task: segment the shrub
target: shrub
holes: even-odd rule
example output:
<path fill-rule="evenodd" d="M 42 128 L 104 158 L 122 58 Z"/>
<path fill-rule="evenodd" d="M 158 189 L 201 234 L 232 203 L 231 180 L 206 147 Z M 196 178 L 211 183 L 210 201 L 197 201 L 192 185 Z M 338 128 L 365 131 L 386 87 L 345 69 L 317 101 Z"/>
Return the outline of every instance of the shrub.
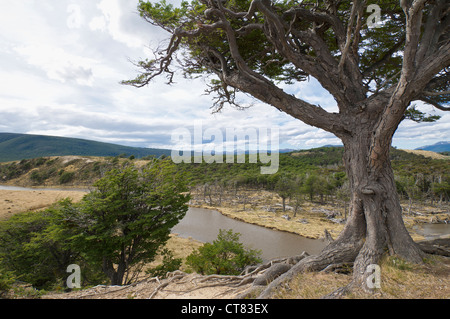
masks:
<path fill-rule="evenodd" d="M 60 176 L 59 180 L 60 184 L 65 184 L 73 180 L 75 173 L 73 172 L 63 172 Z"/>
<path fill-rule="evenodd" d="M 2 269 L 0 269 L 0 298 L 1 298 L 7 295 L 9 290 L 12 286 L 16 279 L 14 273 L 10 271 Z M 1 261 L 0 259 L 0 263 L 1 265 Z"/>
<path fill-rule="evenodd" d="M 207 243 L 193 252 L 192 254 L 187 257 L 186 262 L 195 271 L 199 273 L 208 275 L 212 274 L 231 275 L 237 275 L 247 266 L 257 264 L 263 262 L 260 257 L 261 251 L 245 248 L 243 244 L 239 242 L 240 235 L 239 233 L 235 233 L 231 230 L 226 231 L 221 229 L 217 238 L 213 243 Z"/>
<path fill-rule="evenodd" d="M 69 203 L 65 202 L 66 204 L 57 204 L 58 208 L 51 208 L 43 211 L 35 212 L 27 212 L 16 214 L 6 220 L 0 222 L 0 259 L 0 267 L 1 271 L 14 273 L 20 280 L 31 284 L 40 289 L 45 288 L 57 281 L 59 277 L 65 276 L 65 267 L 74 261 L 74 253 L 58 238 L 61 233 L 51 230 L 51 226 L 56 222 L 56 211 Z"/>
<path fill-rule="evenodd" d="M 30 176 L 31 182 L 32 180 L 34 184 L 42 184 L 48 177 L 48 175 L 44 172 L 39 171 L 37 170 L 33 170 Z"/>

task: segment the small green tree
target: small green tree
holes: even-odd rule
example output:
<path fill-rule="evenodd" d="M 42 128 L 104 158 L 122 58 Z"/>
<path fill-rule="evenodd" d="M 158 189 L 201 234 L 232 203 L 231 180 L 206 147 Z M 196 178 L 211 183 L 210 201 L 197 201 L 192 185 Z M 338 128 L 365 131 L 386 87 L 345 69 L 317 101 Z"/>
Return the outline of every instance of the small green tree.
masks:
<path fill-rule="evenodd" d="M 233 275 L 239 274 L 246 266 L 261 263 L 262 259 L 258 256 L 262 253 L 258 250 L 256 250 L 245 248 L 243 244 L 239 242 L 240 235 L 239 233 L 235 233 L 231 230 L 226 231 L 221 229 L 217 238 L 211 243 L 206 243 L 187 257 L 186 262 L 195 271 L 199 273 L 208 275 L 210 274 Z"/>
<path fill-rule="evenodd" d="M 96 284 L 103 283 L 105 278 L 100 269 L 87 264 L 79 252 L 74 250 L 71 238 L 79 231 L 68 222 L 72 217 L 78 214 L 79 207 L 69 199 L 63 199 L 45 210 L 36 212 L 25 212 L 13 215 L 8 219 L 0 222 L 0 272 L 4 274 L 8 273 L 12 275 L 6 278 L 14 278 L 31 284 L 38 289 L 50 289 L 58 285 L 64 285 L 64 280 L 67 276 L 66 267 L 71 264 L 78 264 L 81 268 L 83 283 Z"/>
<path fill-rule="evenodd" d="M 286 210 L 286 199 L 291 198 L 292 195 L 294 191 L 294 187 L 295 187 L 293 180 L 289 177 L 284 175 L 279 178 L 275 185 L 275 190 L 278 195 L 282 198 L 283 212 L 287 211 Z"/>
<path fill-rule="evenodd" d="M 47 229 L 55 221 L 54 208 L 38 212 L 26 212 L 14 215 L 7 220 L 0 222 L 0 268 L 5 271 L 11 271 L 19 280 L 27 282 L 40 289 L 49 287 L 49 285 L 56 283 L 58 279 L 63 277 L 65 272 L 65 267 L 74 262 L 76 256 L 66 247 L 48 233 Z"/>
<path fill-rule="evenodd" d="M 446 200 L 447 202 L 450 198 L 450 184 L 449 182 L 444 180 L 440 176 L 439 181 L 440 182 L 433 183 L 432 187 L 432 191 L 433 195 L 439 196 L 439 204 L 443 204 L 441 203 Z"/>
<path fill-rule="evenodd" d="M 79 229 L 78 234 L 73 237 L 75 247 L 87 257 L 91 263 L 101 266 L 113 285 L 129 284 L 139 272 L 144 264 L 153 261 L 159 248 L 168 241 L 171 230 L 185 214 L 188 208 L 187 203 L 189 196 L 183 193 L 187 191 L 183 177 L 176 172 L 174 164 L 167 160 L 154 160 L 141 170 L 129 162 L 124 163 L 122 167 L 115 168 L 105 174 L 105 176 L 94 184 L 96 189 L 84 197 L 80 213 L 70 220 L 73 226 Z"/>

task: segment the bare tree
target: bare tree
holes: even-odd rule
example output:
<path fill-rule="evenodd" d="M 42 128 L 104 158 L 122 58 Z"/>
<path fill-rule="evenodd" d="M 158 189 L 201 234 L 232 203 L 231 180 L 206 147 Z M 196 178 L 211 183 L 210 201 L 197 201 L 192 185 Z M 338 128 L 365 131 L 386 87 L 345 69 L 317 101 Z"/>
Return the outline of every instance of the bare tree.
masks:
<path fill-rule="evenodd" d="M 435 120 L 408 107 L 412 101 L 421 100 L 441 110 L 450 110 L 446 105 L 450 100 L 449 75 L 450 56 L 449 3 L 445 0 L 402 0 L 398 2 L 383 0 L 377 2 L 381 11 L 380 24 L 370 29 L 372 16 L 367 11 L 367 2 L 363 0 L 344 1 L 338 0 L 271 1 L 267 0 L 240 1 L 216 0 L 196 0 L 176 8 L 163 2 L 155 4 L 141 1 L 138 9 L 145 20 L 169 32 L 171 36 L 168 46 L 157 51 L 154 59 L 138 62 L 143 72 L 135 79 L 123 83 L 141 87 L 147 85 L 154 77 L 165 74 L 171 84 L 176 65 L 180 65 L 185 75 L 208 74 L 215 76 L 207 90 L 214 95 L 214 107 L 217 112 L 226 104 L 239 106 L 236 100 L 236 92 L 244 92 L 308 124 L 332 133 L 342 140 L 345 149 L 344 160 L 351 193 L 351 209 L 345 228 L 338 237 L 318 255 L 305 258 L 269 286 L 261 296 L 266 298 L 278 283 L 299 271 L 322 269 L 332 264 L 354 261 L 354 284 L 363 286 L 369 274 L 366 270 L 368 265 L 377 263 L 386 250 L 411 262 L 420 263 L 424 254 L 410 236 L 404 224 L 389 157 L 392 138 L 402 119 Z M 294 83 L 305 80 L 311 75 L 336 99 L 339 113 L 331 113 L 283 90 L 278 82 Z"/>

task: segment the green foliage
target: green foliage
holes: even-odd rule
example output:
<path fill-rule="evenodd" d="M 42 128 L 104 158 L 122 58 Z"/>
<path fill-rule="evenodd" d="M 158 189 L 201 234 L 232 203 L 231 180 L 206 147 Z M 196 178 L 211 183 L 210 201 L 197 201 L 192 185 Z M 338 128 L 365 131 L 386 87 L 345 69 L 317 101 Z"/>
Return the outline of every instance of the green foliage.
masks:
<path fill-rule="evenodd" d="M 442 117 L 438 115 L 427 115 L 427 114 L 416 109 L 415 105 L 413 105 L 406 110 L 405 114 L 405 118 L 409 119 L 416 122 L 434 122 L 440 119 Z"/>
<path fill-rule="evenodd" d="M 64 184 L 68 183 L 73 180 L 74 176 L 75 176 L 75 172 L 64 172 L 60 175 L 59 182 L 60 184 Z"/>
<path fill-rule="evenodd" d="M 155 160 L 139 171 L 132 163 L 127 162 L 122 166 L 111 170 L 93 185 L 97 188 L 83 198 L 80 213 L 67 221 L 78 229 L 77 234 L 72 238 L 77 249 L 89 257 L 89 261 L 101 266 L 113 284 L 122 284 L 128 282 L 131 278 L 128 273 L 133 267 L 138 267 L 153 260 L 159 248 L 168 240 L 171 228 L 176 225 L 185 214 L 188 208 L 187 203 L 190 197 L 182 193 L 186 191 L 183 177 L 175 172 L 173 164 L 167 160 Z"/>
<path fill-rule="evenodd" d="M 6 295 L 13 284 L 16 280 L 16 278 L 13 272 L 8 270 L 2 269 L 1 264 L 2 266 L 2 259 L 0 259 L 0 299 L 5 295 Z"/>
<path fill-rule="evenodd" d="M 33 181 L 34 184 L 41 184 L 43 183 L 46 178 L 47 180 L 47 175 L 43 172 L 35 170 L 31 173 L 30 177 L 31 181 Z"/>
<path fill-rule="evenodd" d="M 259 256 L 261 252 L 257 250 L 249 249 L 245 248 L 242 243 L 239 242 L 240 235 L 239 233 L 235 233 L 231 230 L 220 230 L 218 238 L 211 243 L 206 243 L 187 257 L 186 261 L 189 266 L 193 268 L 196 272 L 207 275 L 211 274 L 232 275 L 237 275 L 247 266 L 260 263 L 262 260 Z"/>
<path fill-rule="evenodd" d="M 180 268 L 182 263 L 182 259 L 180 258 L 174 258 L 173 252 L 166 248 L 162 250 L 161 255 L 163 256 L 163 260 L 161 265 L 155 267 L 147 270 L 146 273 L 153 277 L 166 278 L 168 272 L 172 272 L 179 269 Z"/>
<path fill-rule="evenodd" d="M 66 276 L 66 266 L 76 262 L 80 262 L 79 255 L 72 250 L 68 242 L 68 231 L 64 230 L 59 227 L 64 221 L 63 212 L 73 205 L 69 200 L 63 200 L 47 210 L 36 212 L 27 212 L 14 215 L 8 219 L 0 223 L 0 264 L 0 269 L 13 273 L 19 280 L 30 283 L 35 287 L 40 289 L 47 288 Z"/>
<path fill-rule="evenodd" d="M 78 264 L 81 268 L 83 283 L 103 283 L 107 277 L 112 284 L 121 284 L 130 282 L 133 278 L 132 270 L 137 272 L 143 264 L 153 260 L 158 250 L 169 238 L 170 230 L 186 213 L 189 196 L 182 193 L 187 190 L 184 184 L 183 176 L 176 172 L 174 165 L 168 160 L 154 160 L 141 170 L 128 162 L 107 172 L 104 177 L 95 183 L 96 189 L 84 197 L 80 203 L 75 204 L 67 198 L 42 211 L 16 214 L 6 220 L 0 222 L 0 267 L 2 273 L 14 275 L 18 280 L 25 281 L 40 289 L 58 286 L 67 276 L 66 269 L 69 264 Z M 176 266 L 176 261 L 172 261 L 167 267 Z M 6 285 L 8 280 L 2 278 Z"/>

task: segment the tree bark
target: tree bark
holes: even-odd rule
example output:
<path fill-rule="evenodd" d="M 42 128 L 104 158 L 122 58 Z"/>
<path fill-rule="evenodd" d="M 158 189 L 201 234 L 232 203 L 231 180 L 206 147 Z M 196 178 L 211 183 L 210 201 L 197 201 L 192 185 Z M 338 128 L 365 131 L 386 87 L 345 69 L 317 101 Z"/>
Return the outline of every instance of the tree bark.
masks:
<path fill-rule="evenodd" d="M 344 144 L 344 162 L 348 178 L 351 193 L 350 212 L 346 225 L 336 240 L 328 244 L 319 255 L 307 257 L 294 266 L 285 274 L 274 281 L 260 294 L 259 298 L 268 298 L 281 283 L 291 279 L 299 272 L 310 271 L 319 271 L 333 264 L 347 263 L 354 262 L 352 283 L 364 289 L 371 289 L 366 283 L 372 272 L 368 271 L 368 265 L 378 264 L 382 255 L 386 252 L 392 255 L 396 255 L 410 262 L 421 263 L 424 253 L 412 239 L 405 226 L 402 217 L 402 211 L 396 189 L 393 171 L 390 164 L 389 155 L 391 140 L 381 143 L 373 133 L 377 122 L 375 117 L 371 122 L 367 119 L 367 125 L 354 125 L 358 129 L 342 139 Z M 373 151 L 375 142 L 383 147 L 377 147 L 375 155 Z"/>
<path fill-rule="evenodd" d="M 372 125 L 359 125 L 360 131 L 351 138 L 343 140 L 345 149 L 344 162 L 349 180 L 352 197 L 352 214 L 356 211 L 360 211 L 363 216 L 364 223 L 360 222 L 356 227 L 362 227 L 355 231 L 364 235 L 365 240 L 355 260 L 354 267 L 354 280 L 363 285 L 369 274 L 366 269 L 369 264 L 377 264 L 385 251 L 392 255 L 394 254 L 408 261 L 416 263 L 422 262 L 423 253 L 418 246 L 414 243 L 405 226 L 402 217 L 402 210 L 396 189 L 393 171 L 390 164 L 389 155 L 392 135 L 387 138 L 383 133 L 381 139 L 372 132 L 377 132 Z"/>

